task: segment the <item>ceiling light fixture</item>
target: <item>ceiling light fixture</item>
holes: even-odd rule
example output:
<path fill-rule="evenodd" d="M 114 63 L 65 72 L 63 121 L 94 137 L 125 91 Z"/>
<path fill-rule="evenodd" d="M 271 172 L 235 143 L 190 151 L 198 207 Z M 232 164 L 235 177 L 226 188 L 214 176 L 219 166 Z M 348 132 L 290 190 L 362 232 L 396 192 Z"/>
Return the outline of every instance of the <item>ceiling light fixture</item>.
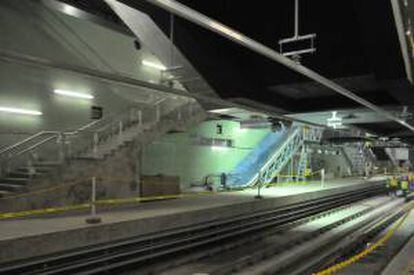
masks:
<path fill-rule="evenodd" d="M 163 71 L 167 70 L 167 66 L 166 68 L 163 64 L 153 62 L 146 60 L 142 60 L 142 65 L 155 69 Z"/>
<path fill-rule="evenodd" d="M 22 109 L 21 108 L 7 107 L 0 106 L 0 112 L 12 113 L 16 114 L 29 115 L 34 116 L 38 116 L 42 115 L 42 112 L 34 110 Z"/>
<path fill-rule="evenodd" d="M 89 94 L 82 93 L 71 91 L 59 89 L 55 89 L 54 92 L 56 94 L 57 94 L 70 97 L 79 98 L 88 99 L 92 99 L 95 97 Z"/>
<path fill-rule="evenodd" d="M 223 151 L 229 148 L 225 146 L 220 146 L 214 145 L 210 147 L 212 148 L 211 149 L 214 151 Z"/>

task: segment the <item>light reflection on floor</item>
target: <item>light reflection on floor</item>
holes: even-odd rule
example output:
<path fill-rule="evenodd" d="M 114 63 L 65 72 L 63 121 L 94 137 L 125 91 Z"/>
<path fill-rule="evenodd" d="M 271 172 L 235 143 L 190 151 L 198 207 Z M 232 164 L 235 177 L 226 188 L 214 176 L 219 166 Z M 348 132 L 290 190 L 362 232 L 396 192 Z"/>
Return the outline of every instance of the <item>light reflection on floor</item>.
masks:
<path fill-rule="evenodd" d="M 340 179 L 328 180 L 323 184 L 319 181 L 300 182 L 298 183 L 293 182 L 289 183 L 280 183 L 275 186 L 267 188 L 261 188 L 260 193 L 263 197 L 279 197 L 291 195 L 332 189 L 346 186 L 350 186 L 358 184 L 362 184 L 367 181 L 372 182 L 376 181 L 385 180 L 385 177 L 379 176 L 368 179 L 358 178 L 346 178 Z M 226 195 L 235 196 L 245 196 L 252 197 L 256 196 L 258 192 L 257 188 L 250 189 L 246 189 L 241 191 L 236 191 L 225 193 Z"/>

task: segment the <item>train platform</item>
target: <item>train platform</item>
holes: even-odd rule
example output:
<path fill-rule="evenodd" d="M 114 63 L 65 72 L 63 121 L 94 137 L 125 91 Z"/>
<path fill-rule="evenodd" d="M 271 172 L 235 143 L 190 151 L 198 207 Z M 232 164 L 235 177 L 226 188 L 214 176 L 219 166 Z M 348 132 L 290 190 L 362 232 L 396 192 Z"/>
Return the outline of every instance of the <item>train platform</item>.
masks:
<path fill-rule="evenodd" d="M 377 177 L 366 180 L 359 178 L 349 178 L 326 181 L 323 186 L 318 182 L 311 182 L 299 185 L 293 184 L 283 184 L 261 190 L 262 199 L 255 198 L 257 191 L 253 189 L 234 192 L 225 192 L 212 195 L 189 196 L 178 199 L 144 203 L 140 203 L 132 207 L 97 213 L 103 220 L 98 224 L 89 224 L 85 222 L 88 215 L 84 214 L 57 216 L 47 216 L 19 219 L 0 220 L 0 263 L 49 254 L 61 251 L 124 239 L 207 222 L 264 211 L 291 204 L 356 190 L 372 186 L 384 184 L 385 177 Z"/>

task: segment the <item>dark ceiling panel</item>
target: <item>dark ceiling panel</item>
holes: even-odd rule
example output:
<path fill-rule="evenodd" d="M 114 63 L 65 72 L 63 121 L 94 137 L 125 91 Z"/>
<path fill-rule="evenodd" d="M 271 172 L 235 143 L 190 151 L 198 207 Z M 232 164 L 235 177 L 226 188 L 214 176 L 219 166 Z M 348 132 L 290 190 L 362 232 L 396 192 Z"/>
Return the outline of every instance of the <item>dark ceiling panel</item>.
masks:
<path fill-rule="evenodd" d="M 379 123 L 370 123 L 352 124 L 357 127 L 379 135 L 388 136 L 392 137 L 394 133 L 398 133 L 405 132 L 406 128 L 394 122 L 383 122 Z"/>
<path fill-rule="evenodd" d="M 383 80 L 397 79 L 405 83 L 403 66 L 389 0 L 366 0 L 336 1 L 315 0 L 301 2 L 301 34 L 317 32 L 317 52 L 304 58 L 303 64 L 330 78 L 339 79 L 340 83 L 365 97 L 365 91 L 376 91 L 375 97 L 367 96 L 380 104 L 400 104 L 392 95 L 396 90 L 388 90 L 381 86 Z M 309 80 L 276 63 L 182 19 L 178 19 L 176 27 L 176 42 L 179 47 L 223 98 L 243 97 L 290 110 L 319 110 L 329 108 L 330 104 L 325 104 L 326 99 L 338 98 L 333 106 L 353 107 L 355 104 L 327 89 L 317 84 L 308 85 Z M 238 30 L 277 50 L 277 41 L 293 34 L 293 0 L 255 2 L 230 0 L 211 1 L 197 0 L 182 0 L 181 2 Z M 140 8 L 146 9 L 161 26 L 168 29 L 168 14 L 148 5 L 145 7 L 141 4 Z M 137 7 L 137 1 L 124 0 L 124 2 Z M 307 97 L 316 98 L 306 105 L 303 99 Z M 307 86 L 308 89 L 302 89 L 301 85 Z M 366 76 L 370 79 L 360 79 Z"/>
<path fill-rule="evenodd" d="M 398 40 L 389 0 L 359 0 L 337 1 L 315 0 L 311 1 L 300 1 L 300 34 L 317 33 L 317 53 L 304 57 L 303 64 L 332 79 L 372 102 L 381 105 L 397 105 L 414 103 L 414 91 L 405 78 Z M 276 63 L 183 19 L 176 18 L 175 34 L 176 44 L 215 90 L 224 98 L 246 98 L 295 112 L 315 111 L 356 107 L 358 104 L 316 83 L 312 83 L 306 78 Z M 268 1 L 264 0 L 254 2 L 230 0 L 181 0 L 179 1 L 226 24 L 277 50 L 277 40 L 293 35 L 293 0 Z M 167 34 L 169 27 L 169 14 L 149 4 L 145 1 L 120 0 L 132 7 L 139 9 L 149 14 Z M 111 12 L 102 7 L 102 1 L 75 1 L 65 0 L 106 15 L 112 18 Z"/>

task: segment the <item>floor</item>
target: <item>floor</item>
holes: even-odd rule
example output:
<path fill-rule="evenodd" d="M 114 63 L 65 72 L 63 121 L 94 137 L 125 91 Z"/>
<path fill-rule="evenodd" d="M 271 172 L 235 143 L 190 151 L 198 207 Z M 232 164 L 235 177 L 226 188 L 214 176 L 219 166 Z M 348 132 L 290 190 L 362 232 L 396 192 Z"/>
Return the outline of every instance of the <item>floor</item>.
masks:
<path fill-rule="evenodd" d="M 126 221 L 186 212 L 242 203 L 256 201 L 257 190 L 251 189 L 242 191 L 222 193 L 211 195 L 192 196 L 179 199 L 146 203 L 140 203 L 133 207 L 126 210 L 120 210 L 108 211 L 97 214 L 103 219 L 100 225 L 105 224 L 117 223 Z M 15 239 L 31 236 L 41 235 L 60 231 L 73 230 L 97 226 L 88 224 L 84 221 L 88 216 L 87 214 L 83 215 L 79 215 L 28 218 L 0 221 L 0 241 Z M 267 188 L 261 190 L 262 199 L 282 197 L 300 194 L 344 187 L 363 183 L 364 179 L 349 178 L 326 181 L 323 187 L 320 182 L 310 182 L 307 184 L 283 184 L 282 186 Z M 376 178 L 369 181 L 377 181 L 383 178 Z"/>

